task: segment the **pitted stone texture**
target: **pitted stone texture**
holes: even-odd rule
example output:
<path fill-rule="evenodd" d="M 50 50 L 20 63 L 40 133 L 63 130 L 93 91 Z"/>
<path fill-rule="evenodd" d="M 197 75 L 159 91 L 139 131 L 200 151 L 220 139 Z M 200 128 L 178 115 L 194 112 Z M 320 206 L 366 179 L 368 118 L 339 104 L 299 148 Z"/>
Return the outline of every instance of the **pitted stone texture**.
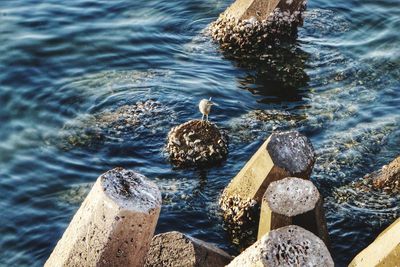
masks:
<path fill-rule="evenodd" d="M 225 159 L 228 153 L 228 144 L 227 135 L 214 124 L 208 121 L 193 120 L 172 128 L 168 135 L 168 142 L 166 146 L 166 150 L 169 154 L 170 160 L 173 164 L 179 167 L 188 167 L 215 164 Z"/>
<path fill-rule="evenodd" d="M 232 260 L 231 256 L 220 249 L 210 244 L 204 242 L 195 238 L 190 237 L 178 232 L 174 231 L 172 232 L 163 233 L 153 237 L 147 257 L 145 267 L 215 267 L 224 266 Z"/>
<path fill-rule="evenodd" d="M 266 199 L 271 210 L 276 213 L 289 217 L 292 217 L 310 211 L 314 209 L 320 197 L 320 195 L 317 189 L 314 184 L 310 181 L 294 177 L 289 177 L 276 182 L 272 182 L 269 186 L 264 196 Z"/>
<path fill-rule="evenodd" d="M 310 174 L 315 161 L 315 153 L 312 145 L 308 138 L 296 131 L 291 132 L 274 133 L 270 136 L 270 140 L 267 146 L 268 153 L 271 155 L 272 160 L 276 166 L 280 167 L 291 173 L 295 176 L 299 176 L 304 177 L 304 175 L 308 176 Z"/>
<path fill-rule="evenodd" d="M 161 205 L 161 202 L 159 196 L 160 193 L 158 187 L 154 183 L 149 181 L 145 176 L 133 171 L 120 168 L 116 168 L 105 173 L 101 177 L 101 181 L 103 189 L 108 196 L 122 207 L 131 210 L 145 212 L 155 209 Z"/>
<path fill-rule="evenodd" d="M 74 216 L 65 232 L 44 266 L 143 266 L 144 262 L 159 215 L 161 204 L 161 194 L 156 185 L 148 180 L 143 176 L 132 171 L 117 168 L 107 172 L 99 177 L 86 198 Z"/>
<path fill-rule="evenodd" d="M 322 240 L 310 232 L 298 226 L 290 225 L 292 226 L 283 227 L 270 232 L 238 256 L 227 266 L 232 267 L 257 266 L 279 267 L 284 266 L 322 266 L 327 267 L 334 266 L 332 258 L 328 250 Z"/>

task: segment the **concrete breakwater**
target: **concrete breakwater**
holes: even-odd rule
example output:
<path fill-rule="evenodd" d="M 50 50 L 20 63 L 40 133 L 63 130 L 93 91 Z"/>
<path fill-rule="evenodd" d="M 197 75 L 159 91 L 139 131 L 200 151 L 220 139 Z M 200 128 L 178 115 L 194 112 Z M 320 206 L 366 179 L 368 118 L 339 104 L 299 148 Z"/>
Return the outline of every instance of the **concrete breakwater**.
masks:
<path fill-rule="evenodd" d="M 157 186 L 138 173 L 120 168 L 116 168 L 101 175 L 84 201 L 48 260 L 45 266 L 56 266 L 60 265 L 73 266 L 81 265 L 92 266 L 222 266 L 229 264 L 235 266 L 244 259 L 248 259 L 247 252 L 260 256 L 262 264 L 272 264 L 263 258 L 266 250 L 267 259 L 279 258 L 272 267 L 281 264 L 280 255 L 284 255 L 285 261 L 302 263 L 313 262 L 318 255 L 325 255 L 321 260 L 330 266 L 331 258 L 328 251 L 321 239 L 298 226 L 291 228 L 279 227 L 297 224 L 296 220 L 281 225 L 277 228 L 268 228 L 261 235 L 263 241 L 248 249 L 236 260 L 232 261 L 233 257 L 212 245 L 176 232 L 166 233 L 153 237 L 154 231 L 161 205 L 161 197 Z M 302 181 L 309 176 L 314 161 L 312 149 L 306 138 L 294 132 L 288 133 L 274 133 L 267 141 L 266 146 L 274 161 L 279 160 L 276 166 L 271 169 L 280 176 L 271 176 L 267 174 L 259 177 L 259 185 L 252 183 L 255 178 L 251 176 L 239 176 L 241 181 L 247 184 L 248 192 L 258 192 L 252 197 L 258 200 L 267 189 L 274 191 L 274 182 L 266 188 L 264 180 L 272 179 L 278 181 L 287 176 L 286 168 L 293 167 L 292 173 L 306 178 L 293 180 L 296 189 L 307 191 L 307 185 L 302 187 Z M 289 251 L 283 250 L 276 251 L 269 246 L 284 245 L 284 238 L 289 239 L 294 232 L 304 234 L 296 242 L 305 247 L 302 256 L 294 255 Z M 314 205 L 320 201 L 320 197 L 315 188 L 310 192 L 315 198 L 315 204 L 311 197 L 310 209 L 319 209 L 323 207 Z M 324 221 L 311 216 L 303 226 L 310 229 L 309 225 L 316 225 Z M 269 218 L 264 218 L 259 222 L 263 225 L 268 220 L 272 219 L 276 220 L 275 215 L 261 214 Z M 289 192 L 283 194 L 282 198 L 296 198 Z M 268 166 L 258 165 L 253 165 L 261 171 Z M 264 157 L 264 153 L 256 153 L 255 157 Z M 285 145 L 290 145 L 293 149 L 286 149 Z M 247 266 L 253 266 L 250 261 Z M 296 158 L 296 162 L 289 161 Z M 262 163 L 258 159 L 254 162 Z M 302 155 L 307 158 L 298 158 Z"/>
<path fill-rule="evenodd" d="M 162 233 L 153 237 L 154 231 L 161 205 L 161 197 L 157 186 L 138 173 L 120 168 L 113 169 L 100 176 L 47 261 L 45 266 L 111 266 L 237 266 L 284 266 L 300 265 L 333 266 L 332 258 L 329 252 L 329 240 L 322 203 L 322 198 L 317 189 L 308 178 L 314 161 L 314 154 L 305 136 L 295 132 L 273 133 L 261 147 L 263 153 L 256 152 L 244 169 L 248 169 L 249 163 L 253 164 L 253 169 L 270 169 L 260 161 L 268 150 L 272 155 L 274 167 L 281 175 L 274 178 L 259 194 L 263 198 L 253 197 L 257 204 L 257 200 L 262 202 L 259 226 L 258 240 L 235 258 L 213 245 L 177 232 Z M 379 253 L 373 256 L 378 265 L 387 262 L 392 263 L 398 260 L 399 235 L 390 235 L 398 232 L 399 220 L 379 236 L 371 246 L 380 248 Z M 243 184 L 248 184 L 247 189 L 256 193 L 271 177 L 268 172 L 258 178 L 261 183 L 253 183 L 258 180 L 253 176 L 245 175 L 241 172 L 232 181 L 239 177 Z M 352 266 L 365 266 L 362 260 L 370 255 L 366 251 L 355 258 Z M 303 178 L 288 177 L 287 169 L 292 159 L 296 159 L 292 172 Z M 395 184 L 398 180 L 396 164 L 391 164 L 389 169 Z M 274 138 L 279 144 L 274 151 L 267 145 L 275 142 Z M 247 212 L 238 205 L 235 209 L 242 213 Z M 285 148 L 285 144 L 291 144 L 292 149 Z M 299 159 L 299 155 L 313 156 Z M 237 183 L 230 183 L 227 188 L 231 187 Z M 299 165 L 306 163 L 304 168 Z"/>
<path fill-rule="evenodd" d="M 256 264 L 261 266 L 302 265 L 310 264 L 328 266 L 333 266 L 333 262 L 328 249 L 329 245 L 322 203 L 322 198 L 313 184 L 309 180 L 315 159 L 315 155 L 311 144 L 307 138 L 296 132 L 286 132 L 284 133 L 273 133 L 260 149 L 227 188 L 224 192 L 220 202 L 225 214 L 225 218 L 230 224 L 247 225 L 246 220 L 251 221 L 260 220 L 259 240 L 231 262 L 228 266 L 252 266 Z M 141 263 L 132 262 L 131 266 L 141 266 L 145 258 L 147 266 L 153 266 L 161 263 L 167 266 L 183 265 L 188 266 L 222 266 L 228 263 L 231 257 L 213 246 L 179 233 L 166 233 L 153 237 L 152 242 L 148 246 L 148 241 L 153 235 L 149 233 L 141 251 L 145 251 L 150 247 L 150 252 L 144 258 L 143 253 L 135 259 Z M 172 156 L 176 158 L 177 165 L 189 166 L 185 161 L 189 159 L 196 166 L 200 166 L 202 161 L 214 162 L 223 158 L 224 156 L 211 157 L 217 152 L 213 145 L 201 155 L 196 156 L 194 161 L 189 153 L 193 154 L 196 147 L 194 143 L 202 138 L 193 140 L 189 138 L 198 134 L 198 130 L 184 132 L 176 138 L 172 138 L 166 147 L 170 149 Z M 131 195 L 129 187 L 123 178 L 119 181 L 122 195 Z M 183 145 L 189 148 L 182 153 L 173 147 Z M 215 138 L 222 135 L 215 134 L 210 136 L 220 145 L 224 140 Z M 380 184 L 393 185 L 386 177 Z M 121 254 L 126 255 L 126 251 L 117 249 L 117 255 Z M 132 241 L 142 245 L 142 240 L 138 238 Z M 173 129 L 170 136 L 177 135 L 177 129 Z M 283 210 L 276 207 L 276 202 L 281 207 L 287 207 Z M 173 251 L 177 247 L 182 247 L 181 251 Z M 114 262 L 103 261 L 114 266 Z M 250 209 L 257 217 L 251 216 Z M 298 196 L 306 196 L 306 201 Z M 258 209 L 260 205 L 262 210 L 260 215 Z M 222 150 L 226 157 L 227 150 Z M 230 197 L 228 192 L 235 192 Z M 281 192 L 280 187 L 287 189 Z M 116 261 L 115 265 L 123 265 Z M 86 252 L 93 248 L 87 247 Z M 208 259 L 205 255 L 212 255 Z M 293 242 L 293 236 L 297 237 Z M 135 250 L 133 254 L 138 255 Z"/>

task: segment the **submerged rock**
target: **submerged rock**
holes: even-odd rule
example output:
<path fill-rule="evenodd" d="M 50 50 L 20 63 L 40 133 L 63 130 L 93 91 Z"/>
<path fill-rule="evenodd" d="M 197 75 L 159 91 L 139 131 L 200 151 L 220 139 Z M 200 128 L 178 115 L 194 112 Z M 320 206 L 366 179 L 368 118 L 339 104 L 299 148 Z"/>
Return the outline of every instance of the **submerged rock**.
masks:
<path fill-rule="evenodd" d="M 334 197 L 342 209 L 346 210 L 354 216 L 354 212 L 362 210 L 363 214 L 358 214 L 359 218 L 358 219 L 370 224 L 375 224 L 384 225 L 400 215 L 400 208 L 398 204 L 400 200 L 400 190 L 399 186 L 400 182 L 400 156 L 388 165 L 383 167 L 382 169 L 366 175 L 362 178 L 356 181 L 338 188 L 333 193 Z M 370 219 L 374 217 L 374 221 Z"/>
<path fill-rule="evenodd" d="M 112 111 L 104 111 L 94 115 L 85 115 L 65 124 L 59 134 L 60 138 L 63 140 L 62 144 L 64 148 L 68 148 L 72 146 L 89 146 L 104 142 L 108 139 L 117 139 L 124 135 L 131 134 L 134 129 L 136 133 L 138 129 L 143 128 L 156 129 L 161 124 L 166 121 L 170 121 L 171 111 L 159 102 L 154 100 L 147 100 L 145 101 L 139 101 L 132 105 L 124 105 Z"/>
<path fill-rule="evenodd" d="M 350 187 L 352 187 L 356 190 L 363 192 L 375 191 L 380 192 L 384 192 L 388 194 L 398 194 L 400 191 L 400 156 L 399 156 L 388 165 L 383 166 L 382 169 L 366 175 L 361 179 L 357 181 L 350 184 Z"/>
<path fill-rule="evenodd" d="M 168 141 L 166 149 L 173 164 L 180 167 L 189 166 L 199 166 L 213 164 L 217 163 L 226 158 L 228 151 L 228 143 L 227 136 L 224 131 L 222 131 L 214 124 L 209 122 L 197 120 L 192 120 L 171 129 L 168 135 Z"/>

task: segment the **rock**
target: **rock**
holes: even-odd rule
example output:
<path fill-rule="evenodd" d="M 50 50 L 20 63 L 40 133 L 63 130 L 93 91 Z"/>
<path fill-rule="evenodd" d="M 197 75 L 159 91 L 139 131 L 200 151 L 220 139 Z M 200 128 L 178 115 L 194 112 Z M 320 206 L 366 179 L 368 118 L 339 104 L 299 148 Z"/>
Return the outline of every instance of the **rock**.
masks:
<path fill-rule="evenodd" d="M 168 152 L 170 160 L 173 164 L 180 167 L 201 166 L 213 164 L 220 162 L 225 159 L 228 153 L 228 144 L 227 135 L 214 124 L 210 122 L 196 120 L 193 120 L 172 128 L 168 135 L 168 139 L 166 147 L 166 151 Z"/>
<path fill-rule="evenodd" d="M 238 55 L 243 54 L 255 54 L 271 46 L 279 45 L 281 41 L 293 41 L 297 36 L 297 27 L 303 23 L 302 14 L 306 7 L 306 2 L 302 0 L 272 0 L 268 1 L 260 0 L 237 0 L 223 13 L 219 17 L 215 22 L 210 25 L 209 32 L 213 39 L 217 41 L 223 49 Z"/>
<path fill-rule="evenodd" d="M 161 195 L 156 185 L 148 180 L 144 176 L 134 172 L 120 168 L 116 168 L 105 173 L 98 178 L 92 189 L 74 216 L 59 242 L 46 262 L 44 266 L 143 266 L 159 215 L 161 204 Z"/>
<path fill-rule="evenodd" d="M 220 249 L 212 245 L 192 237 L 187 236 L 174 230 L 173 232 L 162 233 L 153 237 L 147 257 L 145 265 L 147 267 L 157 267 L 155 266 L 170 267 L 182 266 L 189 267 L 215 267 L 224 266 L 232 260 L 231 256 Z"/>
<path fill-rule="evenodd" d="M 269 186 L 263 197 L 262 202 L 258 236 L 259 239 L 271 230 L 290 225 L 298 225 L 313 233 L 323 240 L 327 247 L 329 247 L 329 238 L 323 206 L 323 200 L 318 190 L 311 181 L 293 177 L 289 177 L 272 183 Z"/>
<path fill-rule="evenodd" d="M 349 267 L 356 267 L 379 266 L 377 267 L 386 266 L 399 266 L 400 260 L 400 218 L 399 218 L 380 234 L 368 247 L 363 250 L 353 259 L 349 265 Z"/>
<path fill-rule="evenodd" d="M 273 133 L 232 180 L 224 190 L 220 199 L 220 205 L 224 213 L 224 218 L 228 223 L 242 225 L 249 221 L 250 217 L 254 214 L 254 207 L 261 203 L 263 195 L 270 183 L 284 178 L 293 176 L 308 179 L 311 173 L 315 160 L 315 154 L 311 142 L 304 136 L 297 132 L 284 132 L 280 133 Z"/>
<path fill-rule="evenodd" d="M 391 193 L 396 193 L 400 192 L 400 156 L 399 156 L 388 165 L 383 167 L 379 174 L 375 177 L 373 179 L 372 183 L 375 189 L 379 189 L 387 191 Z"/>
<path fill-rule="evenodd" d="M 328 250 L 322 240 L 310 232 L 298 226 L 292 225 L 274 230 L 265 235 L 259 240 L 234 259 L 231 263 L 226 266 L 230 267 L 261 266 L 275 267 L 286 266 L 322 266 L 327 267 L 334 266 L 332 258 Z"/>
<path fill-rule="evenodd" d="M 400 156 L 399 156 L 388 165 L 383 166 L 382 169 L 366 175 L 362 178 L 356 181 L 342 187 L 336 189 L 334 193 L 335 198 L 342 202 L 352 200 L 354 197 L 361 201 L 361 197 L 367 200 L 366 196 L 374 195 L 379 194 L 391 196 L 397 196 L 400 191 Z"/>
<path fill-rule="evenodd" d="M 144 127 L 152 129 L 159 128 L 161 122 L 169 121 L 172 112 L 169 108 L 154 100 L 149 99 L 145 101 L 139 101 L 131 105 L 124 105 L 112 111 L 105 111 L 92 115 L 87 115 L 81 116 L 74 120 L 68 122 L 64 125 L 59 134 L 59 138 L 62 140 L 61 145 L 66 149 L 77 146 L 88 146 L 102 143 L 108 138 L 112 139 L 124 135 L 132 135 L 133 130 L 136 133 Z"/>

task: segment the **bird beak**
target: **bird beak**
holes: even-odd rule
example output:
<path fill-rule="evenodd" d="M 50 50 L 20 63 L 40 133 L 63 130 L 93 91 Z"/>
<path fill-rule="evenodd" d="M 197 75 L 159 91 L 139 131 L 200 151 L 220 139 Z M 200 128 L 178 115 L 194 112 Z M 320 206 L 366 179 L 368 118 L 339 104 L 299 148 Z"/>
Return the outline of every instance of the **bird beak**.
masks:
<path fill-rule="evenodd" d="M 217 103 L 213 102 L 211 104 L 215 106 L 219 106 Z"/>

